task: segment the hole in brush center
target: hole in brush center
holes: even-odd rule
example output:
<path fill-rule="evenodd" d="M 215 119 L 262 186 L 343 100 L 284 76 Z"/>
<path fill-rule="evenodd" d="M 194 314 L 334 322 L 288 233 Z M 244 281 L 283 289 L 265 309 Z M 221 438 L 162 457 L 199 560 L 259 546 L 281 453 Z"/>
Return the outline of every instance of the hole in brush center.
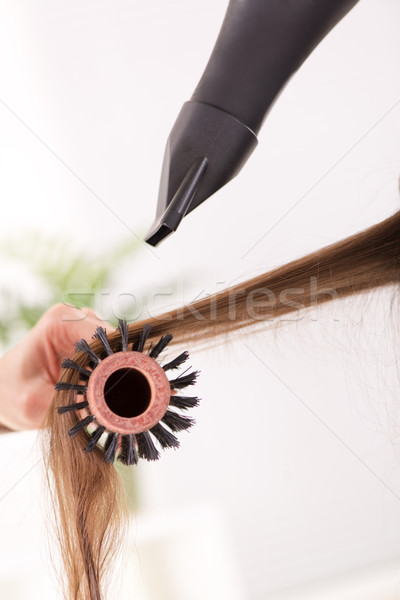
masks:
<path fill-rule="evenodd" d="M 148 381 L 141 371 L 131 368 L 123 368 L 112 373 L 105 383 L 104 393 L 105 401 L 112 412 L 119 416 L 127 418 L 137 417 L 144 413 L 150 404 L 151 394 L 151 389 Z"/>

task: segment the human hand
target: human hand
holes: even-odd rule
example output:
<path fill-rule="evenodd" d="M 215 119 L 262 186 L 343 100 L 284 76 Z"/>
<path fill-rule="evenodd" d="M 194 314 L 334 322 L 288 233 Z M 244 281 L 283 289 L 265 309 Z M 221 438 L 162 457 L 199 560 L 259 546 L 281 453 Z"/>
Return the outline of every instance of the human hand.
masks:
<path fill-rule="evenodd" d="M 74 343 L 81 338 L 90 339 L 98 326 L 105 326 L 110 330 L 110 326 L 99 319 L 91 309 L 79 309 L 62 304 L 57 304 L 50 308 L 40 319 L 23 340 L 0 359 L 0 426 L 13 430 L 23 430 L 40 428 L 55 392 L 54 387 L 59 378 L 62 360 L 68 355 L 72 356 L 74 352 Z"/>

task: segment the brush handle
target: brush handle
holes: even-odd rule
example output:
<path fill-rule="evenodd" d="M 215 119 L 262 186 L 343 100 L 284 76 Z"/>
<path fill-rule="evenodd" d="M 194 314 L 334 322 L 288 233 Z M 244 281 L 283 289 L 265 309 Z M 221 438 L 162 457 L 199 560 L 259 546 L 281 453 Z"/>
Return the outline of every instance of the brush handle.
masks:
<path fill-rule="evenodd" d="M 232 115 L 257 134 L 271 106 L 289 79 L 326 35 L 350 10 L 359 0 L 230 0 L 224 21 L 213 51 L 203 75 L 193 95 L 191 100 L 213 105 Z"/>

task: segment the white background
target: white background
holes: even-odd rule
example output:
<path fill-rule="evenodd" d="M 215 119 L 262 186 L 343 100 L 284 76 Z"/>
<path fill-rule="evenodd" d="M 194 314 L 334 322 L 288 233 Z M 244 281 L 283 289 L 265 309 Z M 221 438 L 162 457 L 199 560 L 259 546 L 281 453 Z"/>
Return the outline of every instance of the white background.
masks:
<path fill-rule="evenodd" d="M 390 304 L 394 291 L 333 306 L 253 338 L 231 340 L 225 347 L 202 353 L 192 350 L 192 363 L 202 371 L 198 393 L 205 399 L 196 413 L 198 424 L 190 435 L 183 435 L 181 451 L 166 453 L 158 464 L 144 464 L 137 471 L 142 507 L 131 533 L 146 557 L 151 540 L 172 539 L 184 520 L 184 542 L 165 558 L 150 553 L 149 564 L 158 565 L 148 577 L 165 581 L 162 593 L 148 584 L 147 599 L 243 598 L 257 600 L 292 590 L 296 598 L 337 586 L 337 598 L 357 598 L 350 590 L 353 572 L 366 582 L 366 570 L 376 574 L 377 598 L 400 596 L 400 471 L 397 454 L 400 389 L 396 364 L 399 349 L 397 303 Z M 0 7 L 0 234 L 3 240 L 29 230 L 59 235 L 91 256 L 133 233 L 141 237 L 154 219 L 162 158 L 168 133 L 183 102 L 189 98 L 208 59 L 226 8 L 223 0 L 30 0 L 3 0 Z M 370 225 L 398 209 L 398 179 L 400 171 L 400 80 L 398 73 L 400 4 L 394 0 L 363 0 L 313 53 L 284 91 L 262 129 L 259 146 L 240 176 L 184 220 L 178 232 L 154 251 L 144 246 L 139 259 L 125 273 L 114 293 L 152 291 L 167 297 L 173 282 L 180 303 L 278 265 Z M 34 433 L 3 436 L 0 440 L 0 529 L 3 542 L 0 552 L 0 577 L 8 599 L 27 597 L 44 598 L 48 584 L 49 559 L 42 535 L 48 516 L 39 511 L 43 490 Z M 201 554 L 199 540 L 208 522 L 210 535 Z"/>

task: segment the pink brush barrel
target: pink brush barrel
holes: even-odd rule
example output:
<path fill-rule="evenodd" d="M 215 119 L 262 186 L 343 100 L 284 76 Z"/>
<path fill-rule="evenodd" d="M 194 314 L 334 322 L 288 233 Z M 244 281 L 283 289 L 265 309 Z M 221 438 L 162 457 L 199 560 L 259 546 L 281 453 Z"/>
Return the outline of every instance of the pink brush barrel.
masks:
<path fill-rule="evenodd" d="M 134 434 L 149 430 L 157 424 L 164 415 L 168 407 L 171 394 L 170 383 L 164 371 L 154 359 L 140 352 L 132 351 L 125 351 L 108 356 L 95 368 L 89 379 L 87 393 L 87 398 L 90 410 L 99 424 L 104 426 L 110 431 L 125 434 Z"/>

